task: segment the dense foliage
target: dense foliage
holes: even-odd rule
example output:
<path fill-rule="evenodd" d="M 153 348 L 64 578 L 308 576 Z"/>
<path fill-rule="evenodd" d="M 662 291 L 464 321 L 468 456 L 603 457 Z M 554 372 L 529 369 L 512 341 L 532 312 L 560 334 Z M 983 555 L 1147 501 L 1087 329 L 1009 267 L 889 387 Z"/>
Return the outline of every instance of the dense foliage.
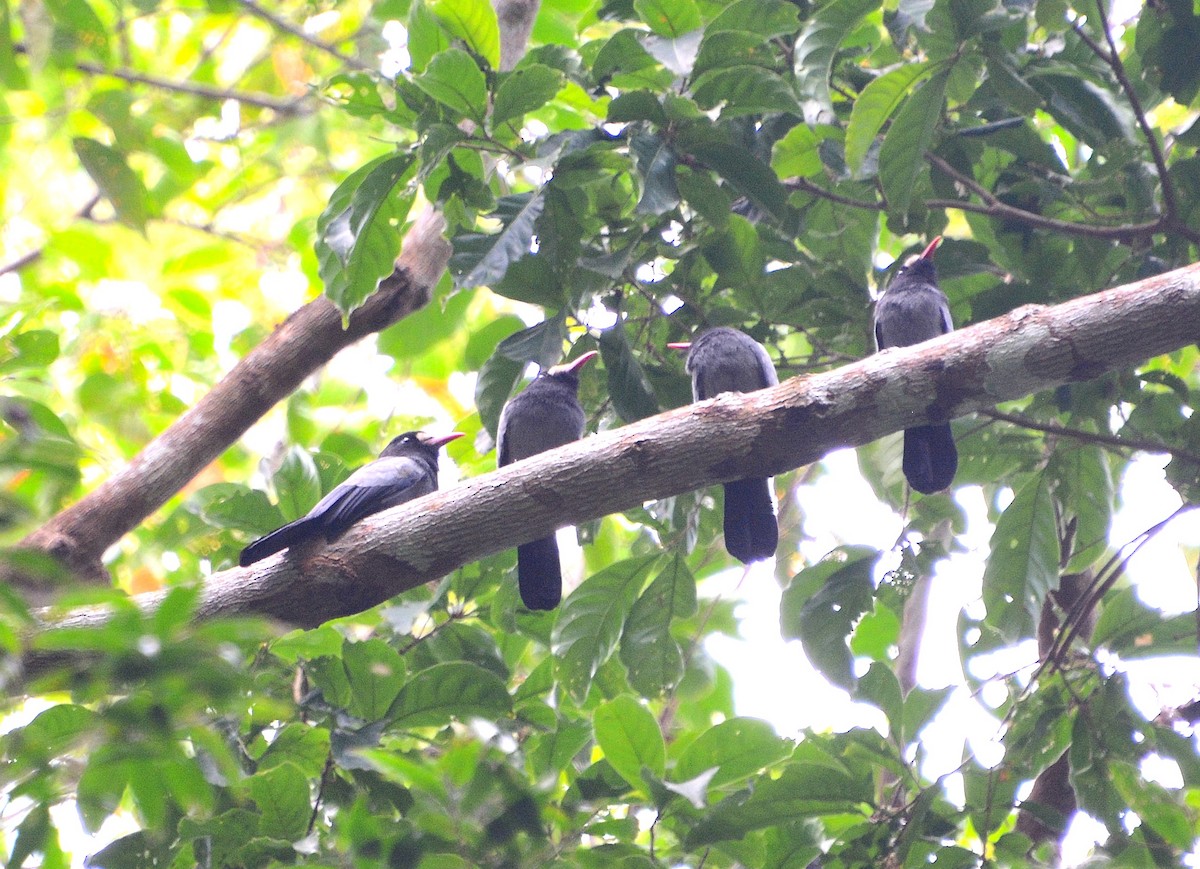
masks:
<path fill-rule="evenodd" d="M 891 263 L 941 233 L 940 276 L 960 327 L 1033 303 L 1054 303 L 1190 263 L 1200 237 L 1200 63 L 1200 23 L 1192 3 L 1166 0 L 1118 22 L 1088 0 L 631 0 L 545 2 L 520 62 L 502 72 L 499 19 L 485 0 L 381 0 L 373 4 L 56 0 L 43 4 L 0 2 L 0 293 L 5 298 L 0 492 L 5 542 L 12 544 L 135 455 L 305 298 L 323 291 L 348 313 L 391 271 L 405 222 L 430 201 L 446 215 L 455 255 L 431 305 L 378 335 L 377 348 L 312 379 L 105 559 L 121 591 L 69 588 L 62 605 L 105 602 L 115 614 L 102 629 L 32 631 L 28 609 L 6 594 L 0 640 L 14 657 L 27 645 L 88 653 L 9 698 L 2 747 L 8 865 L 67 866 L 66 814 L 112 843 L 92 859 L 99 866 L 685 866 L 803 867 L 1033 865 L 1049 860 L 1071 798 L 1108 829 L 1094 865 L 1176 866 L 1197 840 L 1200 769 L 1190 732 L 1168 712 L 1151 722 L 1131 705 L 1122 661 L 1196 651 L 1195 617 L 1161 614 L 1120 583 L 1124 555 L 1108 539 L 1120 478 L 1136 448 L 1170 455 L 1166 476 L 1187 505 L 1200 485 L 1197 348 L 955 422 L 961 461 L 956 487 L 980 486 L 995 526 L 982 603 L 960 619 L 959 641 L 970 688 L 1005 687 L 994 709 L 1006 754 L 996 766 L 965 755 L 959 789 L 921 777 L 922 731 L 948 697 L 901 672 L 902 623 L 912 590 L 963 543 L 964 507 L 950 494 L 908 498 L 895 437 L 858 451 L 861 470 L 878 498 L 905 516 L 905 532 L 891 553 L 852 544 L 810 564 L 798 552 L 807 534 L 791 493 L 825 472 L 819 466 L 775 479 L 781 502 L 781 627 L 830 681 L 885 714 L 887 727 L 783 738 L 764 722 L 735 715 L 730 674 L 707 654 L 706 638 L 737 631 L 733 600 L 705 582 L 732 566 L 720 543 L 719 490 L 670 499 L 580 528 L 586 579 L 553 614 L 521 609 L 507 551 L 362 615 L 301 633 L 251 620 L 193 623 L 194 581 L 232 565 L 245 541 L 299 515 L 396 432 L 421 426 L 470 433 L 446 451 L 464 477 L 490 470 L 496 418 L 528 366 L 599 348 L 603 363 L 582 379 L 590 430 L 611 428 L 690 400 L 681 358 L 664 346 L 708 325 L 738 325 L 766 345 L 784 377 L 830 368 L 870 354 L 869 303 Z M 986 679 L 970 662 L 1039 636 L 1042 668 Z M 1013 828 L 1028 783 L 1047 771 L 1044 800 L 1027 808 L 1051 833 Z M 160 610 L 144 616 L 124 593 L 173 587 Z M 1173 759 L 1180 785 L 1147 781 L 1145 760 Z M 384 61 L 394 81 L 375 71 L 385 35 L 407 37 Z M 1063 575 L 1095 593 L 1053 601 Z M 11 549 L 9 563 L 48 569 Z"/>

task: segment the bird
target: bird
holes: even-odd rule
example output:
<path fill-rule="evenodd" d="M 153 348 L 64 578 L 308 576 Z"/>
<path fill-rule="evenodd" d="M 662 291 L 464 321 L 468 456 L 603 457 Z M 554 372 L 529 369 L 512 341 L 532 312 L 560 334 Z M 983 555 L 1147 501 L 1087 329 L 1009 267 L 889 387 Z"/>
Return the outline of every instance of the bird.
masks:
<path fill-rule="evenodd" d="M 878 350 L 913 345 L 950 332 L 954 329 L 947 298 L 938 286 L 934 254 L 943 238 L 937 235 L 920 255 L 911 256 L 898 271 L 886 290 L 876 303 L 874 314 L 874 334 Z M 950 487 L 957 469 L 958 457 L 950 425 L 945 423 L 919 425 L 905 430 L 902 469 L 911 487 L 922 494 L 932 494 Z"/>
<path fill-rule="evenodd" d="M 498 466 L 503 466 L 579 439 L 585 428 L 585 415 L 578 398 L 579 374 L 581 368 L 599 354 L 590 350 L 570 362 L 545 369 L 520 393 L 506 403 L 501 413 L 498 426 Z M 519 592 L 523 603 L 529 610 L 553 610 L 562 600 L 562 577 L 556 536 L 552 534 L 517 546 L 517 571 Z"/>
<path fill-rule="evenodd" d="M 717 327 L 704 332 L 692 342 L 669 343 L 668 348 L 688 351 L 684 369 L 691 375 L 694 401 L 699 401 L 727 392 L 749 392 L 778 384 L 778 377 L 772 361 L 763 347 L 743 332 L 729 327 Z M 744 564 L 774 556 L 778 543 L 778 529 L 769 477 L 756 477 L 724 483 L 724 516 L 723 521 L 726 550 Z"/>
<path fill-rule="evenodd" d="M 246 567 L 286 548 L 318 538 L 330 543 L 363 518 L 438 490 L 438 449 L 463 435 L 459 431 L 435 437 L 420 431 L 408 431 L 392 439 L 377 459 L 359 468 L 322 498 L 306 515 L 254 541 L 243 549 L 239 558 L 239 566 Z"/>

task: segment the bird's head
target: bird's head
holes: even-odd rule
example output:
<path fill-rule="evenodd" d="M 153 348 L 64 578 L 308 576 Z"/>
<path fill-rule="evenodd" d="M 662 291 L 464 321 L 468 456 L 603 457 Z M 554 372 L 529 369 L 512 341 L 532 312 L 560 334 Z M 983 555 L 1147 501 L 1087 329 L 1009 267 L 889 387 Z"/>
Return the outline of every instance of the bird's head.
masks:
<path fill-rule="evenodd" d="M 933 257 L 942 240 L 942 236 L 935 236 L 922 253 L 909 256 L 897 272 L 892 282 L 893 286 L 903 279 L 913 282 L 936 284 L 937 278 L 937 272 Z"/>
<path fill-rule="evenodd" d="M 586 364 L 599 355 L 598 351 L 588 351 L 575 359 L 565 363 L 542 370 L 539 376 L 561 378 L 578 382 L 579 372 Z"/>
<path fill-rule="evenodd" d="M 420 431 L 408 431 L 394 438 L 385 448 L 380 456 L 393 456 L 400 455 L 417 450 L 425 450 L 435 454 L 438 449 L 452 441 L 464 436 L 462 432 L 453 432 L 442 435 L 433 435 Z"/>

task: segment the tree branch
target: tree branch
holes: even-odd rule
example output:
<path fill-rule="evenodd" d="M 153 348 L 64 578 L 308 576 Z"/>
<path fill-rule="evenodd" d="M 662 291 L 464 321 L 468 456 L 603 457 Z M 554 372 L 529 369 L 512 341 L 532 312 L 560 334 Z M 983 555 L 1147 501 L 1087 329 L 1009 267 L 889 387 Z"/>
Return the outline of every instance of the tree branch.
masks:
<path fill-rule="evenodd" d="M 1040 421 L 1023 415 L 1007 413 L 994 409 L 982 409 L 979 414 L 999 421 L 1003 421 L 1024 428 L 1070 438 L 1091 444 L 1108 445 L 1131 450 L 1138 450 L 1152 453 L 1167 454 L 1182 461 L 1200 465 L 1200 455 L 1156 441 L 1087 431 Z"/>
<path fill-rule="evenodd" d="M 258 613 L 304 627 L 360 611 L 475 560 L 546 534 L 565 524 L 579 524 L 653 500 L 752 475 L 776 474 L 816 461 L 833 449 L 861 445 L 919 422 L 944 420 L 1071 381 L 1089 379 L 1192 343 L 1200 333 L 1200 264 L 1054 306 L 1025 306 L 1006 315 L 910 348 L 889 350 L 837 370 L 789 380 L 779 386 L 748 394 L 727 394 L 609 431 L 463 482 L 454 487 L 366 519 L 334 544 L 286 553 L 245 569 L 234 567 L 205 581 L 197 617 Z M 72 615 L 64 624 L 84 627 L 102 622 L 105 613 L 90 611 Z M 137 596 L 138 605 L 153 610 L 166 592 Z"/>
<path fill-rule="evenodd" d="M 106 576 L 99 559 L 104 550 L 150 515 L 228 447 L 276 403 L 292 393 L 304 379 L 348 345 L 391 324 L 425 305 L 449 258 L 450 246 L 441 236 L 444 223 L 439 214 L 430 210 L 421 215 L 408 233 L 394 274 L 381 283 L 380 290 L 352 315 L 345 329 L 338 309 L 323 296 L 294 312 L 276 331 L 240 361 L 207 395 L 146 447 L 126 467 L 24 539 L 20 545 L 50 553 L 81 576 L 96 579 Z"/>
<path fill-rule="evenodd" d="M 276 29 L 286 33 L 335 58 L 342 63 L 361 71 L 373 71 L 369 65 L 363 63 L 356 58 L 345 54 L 332 45 L 321 40 L 297 26 L 275 15 L 251 0 L 239 0 L 240 4 L 249 12 L 265 21 Z"/>

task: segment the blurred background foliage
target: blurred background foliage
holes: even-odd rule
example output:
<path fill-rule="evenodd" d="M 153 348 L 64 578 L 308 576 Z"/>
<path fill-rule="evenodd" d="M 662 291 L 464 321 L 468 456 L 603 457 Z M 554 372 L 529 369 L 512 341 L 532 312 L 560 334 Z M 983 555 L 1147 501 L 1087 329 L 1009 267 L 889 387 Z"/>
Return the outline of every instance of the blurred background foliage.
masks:
<path fill-rule="evenodd" d="M 878 727 L 784 735 L 733 710 L 733 675 L 707 652 L 708 638 L 739 633 L 720 533 L 719 490 L 678 496 L 579 528 L 578 586 L 555 614 L 520 609 L 508 552 L 466 566 L 439 584 L 350 619 L 291 634 L 251 620 L 193 625 L 194 581 L 232 565 L 245 541 L 299 515 L 396 432 L 416 427 L 465 430 L 444 464 L 443 484 L 489 470 L 497 414 L 529 367 L 599 348 L 580 392 L 595 431 L 688 402 L 681 358 L 664 347 L 706 326 L 737 325 L 766 345 L 784 377 L 828 369 L 870 354 L 870 302 L 894 262 L 941 233 L 940 280 L 960 327 L 1033 303 L 1051 304 L 1189 264 L 1200 239 L 1200 21 L 1187 0 L 1108 8 L 1062 0 L 549 0 L 541 5 L 527 54 L 501 72 L 497 16 L 484 0 L 343 2 L 0 0 L 0 375 L 0 527 L 10 545 L 136 455 L 293 309 L 323 291 L 349 312 L 390 272 L 404 222 L 432 202 L 446 217 L 456 252 L 430 306 L 339 356 L 106 557 L 121 591 L 174 588 L 160 611 L 144 616 L 117 591 L 72 596 L 114 608 L 104 629 L 44 631 L 36 648 L 87 651 L 87 663 L 48 677 L 6 702 L 2 812 L 9 865 L 64 866 L 90 852 L 98 866 L 727 866 L 1044 865 L 1076 804 L 1105 828 L 1091 865 L 1175 866 L 1196 846 L 1199 767 L 1185 709 L 1149 717 L 1131 704 L 1123 661 L 1196 651 L 1195 617 L 1161 612 L 1122 583 L 1126 540 L 1109 540 L 1123 474 L 1137 451 L 1167 456 L 1166 477 L 1186 507 L 1200 485 L 1196 347 L 955 422 L 962 462 L 955 486 L 980 493 L 993 532 L 982 605 L 964 611 L 958 637 L 968 689 L 986 695 L 1005 753 L 985 763 L 968 751 L 952 776 L 929 778 L 922 730 L 944 705 L 950 689 L 911 685 L 900 628 L 913 589 L 967 545 L 964 500 L 951 494 L 910 500 L 899 471 L 898 436 L 858 450 L 859 469 L 877 498 L 903 517 L 894 547 L 839 546 L 821 560 L 794 495 L 830 472 L 823 464 L 779 476 L 781 627 L 828 680 L 883 714 Z M 1053 594 L 1064 574 L 1092 582 L 1099 620 Z M 0 641 L 20 651 L 27 614 L 6 594 Z M 1015 647 L 1024 666 L 986 678 L 972 662 Z M 1026 809 L 1049 833 L 1015 823 L 1034 778 L 1052 788 Z M 1040 618 L 1066 622 L 1056 644 L 1034 644 Z M 1147 776 L 1148 759 L 1171 767 L 1167 780 Z"/>

